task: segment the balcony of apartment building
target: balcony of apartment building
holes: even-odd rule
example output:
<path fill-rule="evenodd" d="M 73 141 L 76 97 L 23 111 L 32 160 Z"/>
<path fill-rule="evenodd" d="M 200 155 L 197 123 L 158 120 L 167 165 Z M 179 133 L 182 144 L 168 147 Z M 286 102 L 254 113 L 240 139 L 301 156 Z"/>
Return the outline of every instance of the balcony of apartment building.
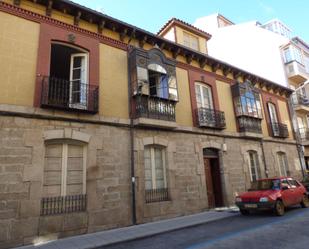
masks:
<path fill-rule="evenodd" d="M 299 127 L 299 131 L 298 133 L 300 140 L 303 145 L 309 145 L 309 129 L 306 127 L 301 127 L 300 129 Z"/>
<path fill-rule="evenodd" d="M 177 127 L 176 120 L 176 105 L 178 101 L 178 93 L 175 68 L 175 63 L 166 58 L 164 54 L 158 49 L 153 49 L 149 51 L 134 48 L 129 54 L 130 80 L 130 86 L 132 94 L 131 99 L 131 116 L 134 121 L 134 125 L 141 126 L 145 126 L 172 129 Z"/>
<path fill-rule="evenodd" d="M 261 105 L 260 94 L 252 85 L 250 81 L 246 81 L 245 83 L 237 83 L 231 86 L 234 105 L 235 113 L 236 114 L 238 130 L 241 136 L 247 137 L 262 138 L 262 127 L 261 123 L 263 118 Z"/>
<path fill-rule="evenodd" d="M 98 112 L 99 90 L 99 86 L 89 83 L 88 53 L 73 47 L 56 43 L 51 45 L 51 51 L 50 74 L 39 77 L 41 88 L 41 108 L 58 109 L 77 112 L 90 113 L 94 114 Z"/>
<path fill-rule="evenodd" d="M 305 66 L 299 62 L 295 60 L 293 60 L 286 63 L 285 64 L 286 73 L 289 80 L 290 80 L 298 84 L 304 83 L 305 81 L 309 79 L 309 74 L 306 70 Z"/>
<path fill-rule="evenodd" d="M 282 123 L 276 123 L 272 122 L 269 124 L 270 128 L 272 137 L 279 138 L 288 138 L 289 134 L 287 125 Z"/>
<path fill-rule="evenodd" d="M 208 108 L 203 107 L 199 107 L 198 109 L 197 107 L 197 115 L 198 123 L 199 127 L 211 128 L 220 130 L 221 129 L 225 129 L 226 127 L 225 115 L 224 112 Z"/>
<path fill-rule="evenodd" d="M 309 99 L 306 95 L 306 94 L 301 91 L 297 91 L 292 94 L 292 103 L 294 107 L 294 110 L 300 113 L 305 113 L 309 112 Z"/>
<path fill-rule="evenodd" d="M 301 84 L 305 82 L 305 81 L 309 79 L 309 69 L 307 63 L 308 65 L 308 60 L 309 60 L 307 56 L 303 55 L 301 49 L 293 45 L 289 45 L 288 47 L 283 50 L 284 55 L 284 59 L 286 74 L 289 80 L 293 82 L 295 84 Z"/>

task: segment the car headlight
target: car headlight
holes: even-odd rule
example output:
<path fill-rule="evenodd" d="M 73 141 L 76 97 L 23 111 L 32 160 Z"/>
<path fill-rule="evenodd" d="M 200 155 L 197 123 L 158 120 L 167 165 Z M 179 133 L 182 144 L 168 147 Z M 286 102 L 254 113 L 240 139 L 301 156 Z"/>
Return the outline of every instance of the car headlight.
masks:
<path fill-rule="evenodd" d="M 236 197 L 235 201 L 238 202 L 242 202 L 242 199 L 240 197 Z"/>
<path fill-rule="evenodd" d="M 261 197 L 259 201 L 262 202 L 268 202 L 269 201 L 268 197 Z"/>

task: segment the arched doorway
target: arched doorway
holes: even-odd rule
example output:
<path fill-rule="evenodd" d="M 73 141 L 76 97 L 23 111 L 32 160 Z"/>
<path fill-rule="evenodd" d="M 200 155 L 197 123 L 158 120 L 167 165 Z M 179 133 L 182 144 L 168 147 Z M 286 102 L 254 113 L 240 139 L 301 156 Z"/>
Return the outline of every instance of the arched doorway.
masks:
<path fill-rule="evenodd" d="M 210 208 L 219 207 L 223 206 L 223 202 L 222 187 L 220 169 L 219 156 L 219 152 L 217 149 L 211 148 L 204 148 L 203 151 L 204 164 L 206 181 L 207 192 L 208 204 Z"/>

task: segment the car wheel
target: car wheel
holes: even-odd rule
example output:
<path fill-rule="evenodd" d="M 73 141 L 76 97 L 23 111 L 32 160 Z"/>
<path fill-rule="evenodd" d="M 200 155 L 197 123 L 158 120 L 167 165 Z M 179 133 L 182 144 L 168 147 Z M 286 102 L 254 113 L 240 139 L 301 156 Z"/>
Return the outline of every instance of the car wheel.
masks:
<path fill-rule="evenodd" d="M 302 200 L 301 203 L 300 202 L 302 208 L 308 208 L 309 206 L 309 199 L 307 195 L 304 195 Z"/>
<path fill-rule="evenodd" d="M 275 204 L 274 211 L 277 216 L 283 216 L 285 212 L 285 210 L 283 202 L 281 200 L 277 200 Z"/>
<path fill-rule="evenodd" d="M 244 209 L 240 209 L 240 213 L 243 215 L 249 215 L 250 214 L 248 210 Z"/>

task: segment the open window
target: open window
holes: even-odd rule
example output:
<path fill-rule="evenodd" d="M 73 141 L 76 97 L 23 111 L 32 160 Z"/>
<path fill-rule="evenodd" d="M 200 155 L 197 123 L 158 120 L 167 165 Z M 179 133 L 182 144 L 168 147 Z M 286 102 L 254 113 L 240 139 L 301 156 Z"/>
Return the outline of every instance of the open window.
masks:
<path fill-rule="evenodd" d="M 86 111 L 97 112 L 98 90 L 98 86 L 91 86 L 89 83 L 89 54 L 86 50 L 63 43 L 58 42 L 54 42 L 51 44 L 50 71 L 49 76 L 44 76 L 42 84 L 42 107 L 48 107 Z"/>
<path fill-rule="evenodd" d="M 273 133 L 274 136 L 279 136 L 279 127 L 277 114 L 276 107 L 273 103 L 270 102 L 267 104 L 269 113 L 270 123 Z"/>

